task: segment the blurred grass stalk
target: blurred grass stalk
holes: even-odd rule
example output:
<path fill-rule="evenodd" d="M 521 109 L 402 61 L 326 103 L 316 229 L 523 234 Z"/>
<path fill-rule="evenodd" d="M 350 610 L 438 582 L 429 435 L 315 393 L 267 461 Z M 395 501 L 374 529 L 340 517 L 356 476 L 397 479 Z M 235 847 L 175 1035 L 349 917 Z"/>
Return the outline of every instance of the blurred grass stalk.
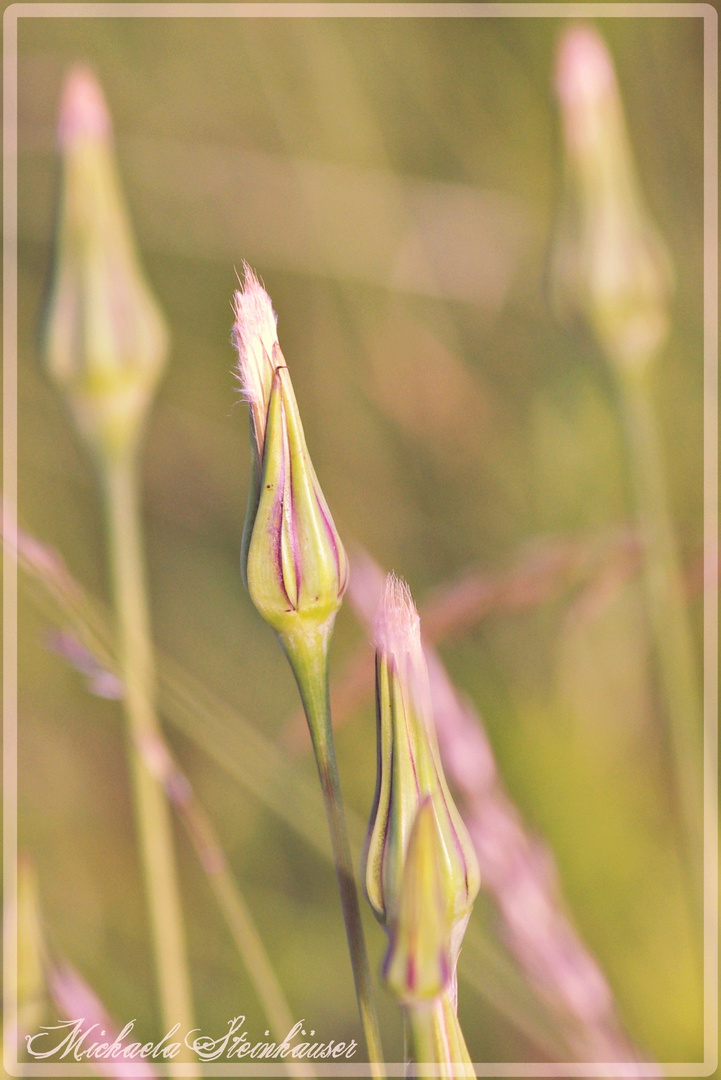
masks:
<path fill-rule="evenodd" d="M 142 741 L 141 751 L 149 771 L 158 779 L 186 831 L 267 1018 L 275 1038 L 282 1039 L 293 1025 L 293 1017 L 240 887 L 230 869 L 216 831 L 163 738 Z M 42 585 L 43 592 L 35 598 L 55 623 L 73 626 L 53 633 L 47 644 L 85 678 L 89 692 L 105 698 L 121 698 L 124 688 L 119 676 L 120 667 L 108 615 L 97 602 L 92 601 L 68 572 L 58 555 L 19 529 L 14 553 L 22 570 Z M 198 722 L 206 741 L 199 737 L 198 727 L 181 728 L 214 758 L 229 767 L 227 747 L 215 753 L 208 746 L 207 734 L 214 721 L 225 731 L 230 727 L 240 728 L 240 738 L 245 747 L 253 746 L 253 765 L 244 776 L 248 787 L 263 797 L 266 770 L 258 767 L 258 759 L 272 754 L 272 748 L 234 713 L 214 718 L 220 707 L 208 702 L 182 669 L 175 669 L 167 657 L 162 659 L 161 684 L 163 668 L 173 667 L 172 675 L 165 675 L 166 707 L 174 719 L 174 709 Z M 268 763 L 268 771 L 280 779 L 285 804 L 293 824 L 314 838 L 311 808 L 304 804 L 301 822 L 287 794 L 291 779 L 278 759 Z M 309 1076 L 308 1066 L 301 1062 L 285 1062 L 281 1065 L 288 1075 Z M 7 543 L 4 517 L 0 514 L 0 532 Z M 248 782 L 251 776 L 261 785 L 256 788 Z M 33 972 L 26 973 L 21 964 L 21 975 L 25 978 Z M 232 754 L 232 761 L 238 761 L 240 755 Z"/>
<path fill-rule="evenodd" d="M 190 980 L 170 813 L 162 786 L 148 768 L 142 748 L 162 738 L 154 704 L 155 676 L 146 593 L 137 465 L 142 431 L 166 357 L 168 333 L 140 270 L 118 183 L 112 149 L 110 118 L 98 83 L 86 69 L 75 69 L 68 77 L 63 94 L 58 132 L 62 169 L 55 258 L 44 342 L 49 370 L 68 401 L 81 436 L 94 458 L 103 491 L 112 586 L 128 734 L 128 750 L 162 1018 L 167 1030 L 191 1031 L 194 1027 Z"/>
<path fill-rule="evenodd" d="M 48 1018 L 51 1005 L 69 1023 L 68 1034 L 73 1042 L 72 1030 L 81 1017 L 85 1032 L 91 1033 L 95 1029 L 110 1040 L 109 1049 L 115 1045 L 127 1048 L 129 1040 L 119 1038 L 123 1034 L 89 984 L 63 959 L 54 957 L 46 942 L 35 866 L 27 855 L 21 855 L 18 861 L 18 879 L 16 920 L 19 964 L 17 1046 L 34 1043 L 41 1055 L 47 1033 L 40 1027 Z M 151 1080 L 158 1075 L 147 1061 L 134 1061 L 130 1068 L 111 1053 L 103 1061 L 100 1071 L 105 1075 L 120 1079 L 129 1076 Z M 84 1047 L 85 1051 L 98 1046 L 97 1042 Z M 79 1039 L 76 1046 L 83 1046 Z"/>
<path fill-rule="evenodd" d="M 191 785 L 173 757 L 166 742 L 162 738 L 142 746 L 148 769 L 161 781 L 164 790 L 185 829 L 212 891 L 267 1018 L 274 1037 L 280 1043 L 292 1028 L 295 1021 L 245 899 L 230 869 L 213 824 L 196 797 Z M 308 1077 L 312 1075 L 307 1065 L 294 1061 L 283 1061 L 279 1067 L 288 1075 Z"/>
<path fill-rule="evenodd" d="M 618 388 L 641 535 L 646 604 L 660 685 L 665 699 L 681 832 L 695 916 L 702 891 L 703 843 L 703 779 L 702 710 L 690 618 L 684 593 L 683 576 L 670 508 L 658 425 L 653 405 L 651 381 L 655 364 L 668 335 L 672 268 L 664 245 L 643 204 L 612 62 L 600 35 L 586 26 L 571 28 L 560 41 L 556 72 L 556 88 L 561 110 L 567 166 L 568 199 L 555 254 L 555 283 L 560 303 L 571 303 L 583 312 L 612 369 Z"/>
<path fill-rule="evenodd" d="M 168 657 L 158 653 L 162 708 L 168 719 L 216 764 L 294 831 L 297 837 L 323 858 L 331 858 L 321 809 L 316 800 L 316 789 L 267 738 Z M 17 547 L 11 548 L 19 563 L 25 586 L 32 588 L 35 604 L 55 625 L 73 628 L 51 643 L 88 681 L 90 691 L 99 692 L 115 679 L 119 670 L 108 614 L 101 602 L 90 597 L 70 574 L 58 553 L 18 528 Z M 465 955 L 474 962 L 464 966 L 462 974 L 493 1010 L 510 1021 L 548 1060 L 557 1060 L 569 1049 L 558 1034 L 554 1020 L 544 1014 L 523 977 L 490 935 L 477 922 L 467 927 Z M 366 824 L 351 811 L 348 817 L 352 837 L 360 845 Z M 0 526 L 5 544 L 14 544 L 15 533 L 0 516 Z M 373 593 L 373 610 L 366 616 L 372 619 L 384 577 L 378 569 L 377 587 Z M 359 563 L 355 562 L 354 578 L 359 577 Z M 474 783 L 483 780 L 474 770 Z M 472 755 L 478 751 L 470 742 Z"/>

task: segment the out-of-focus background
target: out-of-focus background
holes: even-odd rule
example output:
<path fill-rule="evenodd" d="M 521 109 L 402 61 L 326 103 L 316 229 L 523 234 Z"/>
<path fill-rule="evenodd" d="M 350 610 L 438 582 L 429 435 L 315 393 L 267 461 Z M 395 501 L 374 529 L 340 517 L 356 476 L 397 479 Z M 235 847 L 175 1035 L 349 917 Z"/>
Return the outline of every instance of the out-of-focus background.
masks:
<path fill-rule="evenodd" d="M 565 21 L 545 18 L 21 18 L 19 22 L 19 520 L 25 529 L 60 552 L 72 573 L 95 597 L 108 598 L 103 527 L 94 472 L 41 360 L 38 342 L 49 265 L 57 175 L 54 128 L 63 78 L 77 61 L 91 66 L 103 87 L 114 119 L 119 167 L 144 264 L 172 332 L 171 360 L 147 429 L 144 506 L 153 628 L 157 646 L 231 708 L 214 724 L 192 711 L 181 730 L 169 717 L 167 736 L 221 837 L 294 1013 L 328 1038 L 360 1038 L 333 870 L 302 830 L 323 825 L 312 759 L 296 727 L 298 695 L 285 659 L 242 588 L 238 558 L 249 471 L 247 417 L 233 374 L 231 298 L 243 259 L 258 270 L 272 298 L 316 469 L 343 539 L 406 577 L 421 608 L 470 573 L 501 585 L 494 600 L 444 634 L 437 647 L 454 681 L 483 717 L 509 796 L 555 856 L 568 911 L 609 981 L 627 1034 L 642 1056 L 681 1062 L 702 1059 L 701 942 L 676 822 L 669 748 L 634 545 L 633 501 L 616 388 L 604 356 L 580 319 L 562 322 L 551 304 L 550 253 L 563 190 L 561 132 L 553 90 L 554 55 Z M 20 845 L 35 863 L 47 942 L 79 970 L 120 1025 L 133 1017 L 149 1039 L 160 1034 L 133 828 L 119 704 L 90 695 L 83 677 L 48 647 L 48 620 L 25 590 L 20 606 Z M 620 18 L 595 22 L 614 58 L 645 201 L 671 252 L 675 275 L 671 334 L 652 378 L 671 503 L 700 657 L 703 464 L 702 269 L 702 19 Z M 460 1013 L 473 1061 L 542 1060 L 560 1052 L 533 1032 L 554 1029 L 510 959 L 486 979 L 482 951 L 466 948 L 461 958 Z M 199 1025 L 218 1036 L 240 1012 L 260 1037 L 268 1025 L 185 837 L 177 834 Z M 374 793 L 375 731 L 371 692 L 338 712 L 338 754 L 356 850 Z M 309 783 L 274 803 L 248 788 L 254 753 L 233 723 L 233 711 L 259 731 Z M 345 604 L 331 653 L 336 686 L 370 638 Z M 481 895 L 470 927 L 505 960 L 493 901 Z M 379 990 L 386 1055 L 402 1059 L 401 1027 L 394 1002 Z M 366 918 L 374 971 L 383 957 L 384 935 Z"/>

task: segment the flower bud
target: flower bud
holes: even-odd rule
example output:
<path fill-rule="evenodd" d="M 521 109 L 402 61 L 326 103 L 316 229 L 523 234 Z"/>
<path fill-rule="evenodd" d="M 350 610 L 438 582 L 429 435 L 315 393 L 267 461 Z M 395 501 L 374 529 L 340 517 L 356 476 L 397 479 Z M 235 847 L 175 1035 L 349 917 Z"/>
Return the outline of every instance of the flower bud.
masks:
<path fill-rule="evenodd" d="M 666 249 L 642 202 L 613 65 L 601 37 L 586 26 L 570 29 L 561 40 L 556 71 L 556 89 L 560 105 L 566 156 L 567 197 L 553 259 L 554 288 L 559 306 L 575 306 L 582 311 L 610 359 L 624 371 L 644 367 L 665 340 L 668 330 L 668 301 L 672 283 L 672 270 Z"/>
<path fill-rule="evenodd" d="M 135 446 L 166 357 L 168 331 L 139 266 L 114 160 L 110 119 L 100 87 L 88 71 L 79 67 L 70 73 L 63 92 L 58 133 L 61 162 L 61 188 L 57 219 L 55 256 L 45 330 L 45 353 L 50 373 L 66 393 L 81 434 L 96 455 L 105 461 Z"/>
<path fill-rule="evenodd" d="M 341 603 L 348 576 L 347 557 L 322 492 L 308 452 L 294 391 L 276 335 L 275 320 L 270 300 L 251 271 L 246 269 L 245 288 L 236 295 L 235 341 L 239 351 L 241 384 L 250 408 L 254 461 L 242 552 L 244 575 L 251 598 L 262 617 L 275 631 L 289 654 L 293 653 L 298 642 L 319 635 L 325 641 Z"/>
<path fill-rule="evenodd" d="M 433 843 L 444 906 L 443 918 L 449 947 L 449 971 L 454 972 L 464 930 L 479 886 L 479 870 L 471 840 L 450 794 L 442 768 L 431 713 L 427 670 L 421 646 L 419 619 L 407 586 L 390 574 L 376 620 L 376 652 L 378 764 L 376 794 L 365 845 L 363 873 L 366 895 L 380 922 L 393 934 L 397 919 L 410 838 L 420 806 L 430 800 L 438 838 Z"/>
<path fill-rule="evenodd" d="M 423 800 L 415 818 L 408 844 L 397 901 L 397 909 L 389 948 L 384 965 L 385 982 L 402 1004 L 435 1000 L 453 979 L 449 961 L 449 929 L 446 918 L 448 906 L 444 892 L 443 867 L 443 844 L 432 800 L 429 795 Z"/>

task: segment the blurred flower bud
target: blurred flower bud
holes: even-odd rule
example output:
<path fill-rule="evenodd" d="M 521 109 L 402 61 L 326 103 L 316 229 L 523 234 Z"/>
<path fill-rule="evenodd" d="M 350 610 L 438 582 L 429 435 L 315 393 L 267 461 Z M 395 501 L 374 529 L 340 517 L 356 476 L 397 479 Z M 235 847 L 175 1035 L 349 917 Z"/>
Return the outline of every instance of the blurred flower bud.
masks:
<path fill-rule="evenodd" d="M 320 636 L 325 643 L 345 591 L 348 575 L 347 558 L 311 462 L 290 377 L 277 338 L 271 301 L 250 270 L 246 268 L 244 289 L 235 296 L 236 320 L 234 338 L 239 354 L 241 384 L 250 408 L 254 459 L 242 554 L 244 576 L 251 598 L 259 612 L 277 634 L 290 657 L 303 642 Z"/>
<path fill-rule="evenodd" d="M 566 199 L 553 258 L 553 281 L 556 300 L 561 308 L 576 307 L 584 313 L 609 358 L 624 371 L 644 367 L 665 340 L 668 330 L 668 302 L 672 284 L 672 269 L 666 249 L 645 208 L 636 175 L 619 92 L 611 59 L 600 36 L 586 25 L 567 30 L 559 45 L 556 72 L 556 87 L 561 113 L 566 159 Z"/>
<path fill-rule="evenodd" d="M 166 327 L 140 268 L 121 191 L 113 153 L 110 117 L 99 85 L 89 71 L 77 67 L 68 76 L 62 96 L 58 134 L 61 163 L 61 188 L 57 218 L 54 262 L 45 330 L 45 352 L 50 372 L 66 394 L 82 436 L 101 460 L 109 460 L 135 446 L 168 351 Z"/>
<path fill-rule="evenodd" d="M 433 810 L 437 836 L 433 846 L 445 909 L 443 918 L 449 949 L 449 971 L 454 972 L 462 938 L 479 885 L 478 866 L 473 846 L 448 789 L 441 763 L 431 715 L 427 669 L 421 646 L 419 620 L 407 585 L 389 574 L 376 621 L 376 659 L 378 751 L 378 773 L 375 799 L 365 845 L 363 875 L 367 897 L 380 922 L 393 934 L 397 920 L 411 833 L 420 806 L 429 800 Z M 422 855 L 428 859 L 428 841 Z"/>

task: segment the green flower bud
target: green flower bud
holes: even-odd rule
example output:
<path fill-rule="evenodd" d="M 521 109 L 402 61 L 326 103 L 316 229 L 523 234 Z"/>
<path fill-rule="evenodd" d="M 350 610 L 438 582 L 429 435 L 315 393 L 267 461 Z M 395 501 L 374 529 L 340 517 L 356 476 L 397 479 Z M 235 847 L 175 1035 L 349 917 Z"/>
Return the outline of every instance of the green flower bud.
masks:
<path fill-rule="evenodd" d="M 79 68 L 70 73 L 63 92 L 58 135 L 61 158 L 61 189 L 57 219 L 55 256 L 45 330 L 45 351 L 49 372 L 65 392 L 81 434 L 96 456 L 105 462 L 135 447 L 166 358 L 168 340 L 165 324 L 139 266 L 114 159 L 110 118 L 99 86 L 89 71 Z"/>
<path fill-rule="evenodd" d="M 390 945 L 384 964 L 384 980 L 402 1004 L 435 1000 L 453 979 L 449 959 L 449 927 L 447 921 L 448 902 L 444 894 L 443 861 L 443 841 L 438 825 L 432 800 L 429 795 L 423 801 L 416 815 L 408 844 L 397 901 L 396 917 L 392 928 Z"/>
<path fill-rule="evenodd" d="M 561 112 L 566 155 L 567 195 L 554 254 L 554 282 L 556 298 L 561 307 L 576 307 L 582 311 L 610 359 L 624 371 L 644 367 L 665 340 L 668 330 L 668 301 L 672 283 L 672 271 L 667 251 L 644 206 L 635 169 L 613 66 L 603 41 L 595 31 L 585 26 L 570 29 L 562 40 L 558 56 L 556 86 Z"/>
<path fill-rule="evenodd" d="M 430 800 L 439 839 L 435 844 L 437 867 L 445 908 L 443 916 L 449 947 L 449 970 L 454 972 L 462 937 L 480 883 L 477 859 L 469 836 L 450 794 L 442 768 L 431 713 L 427 670 L 420 640 L 420 622 L 407 586 L 390 574 L 376 621 L 376 657 L 378 764 L 376 793 L 365 845 L 363 875 L 366 895 L 378 919 L 392 934 L 398 918 L 404 870 L 411 833 L 420 805 Z"/>
<path fill-rule="evenodd" d="M 246 268 L 244 289 L 235 297 L 236 321 L 234 337 L 239 354 L 241 383 L 250 407 L 254 463 L 242 551 L 243 576 L 257 610 L 278 635 L 290 657 L 310 641 L 326 643 L 348 581 L 348 560 L 311 462 L 289 373 L 277 340 L 271 301 L 250 270 Z"/>
<path fill-rule="evenodd" d="M 444 893 L 443 842 L 431 796 L 424 799 L 416 815 L 409 840 L 398 899 L 396 916 L 390 935 L 390 944 L 384 967 L 385 984 L 395 995 L 405 1012 L 412 1060 L 417 1063 L 453 1065 L 450 1077 L 475 1076 L 456 1011 L 456 985 L 449 938 L 447 897 Z"/>

